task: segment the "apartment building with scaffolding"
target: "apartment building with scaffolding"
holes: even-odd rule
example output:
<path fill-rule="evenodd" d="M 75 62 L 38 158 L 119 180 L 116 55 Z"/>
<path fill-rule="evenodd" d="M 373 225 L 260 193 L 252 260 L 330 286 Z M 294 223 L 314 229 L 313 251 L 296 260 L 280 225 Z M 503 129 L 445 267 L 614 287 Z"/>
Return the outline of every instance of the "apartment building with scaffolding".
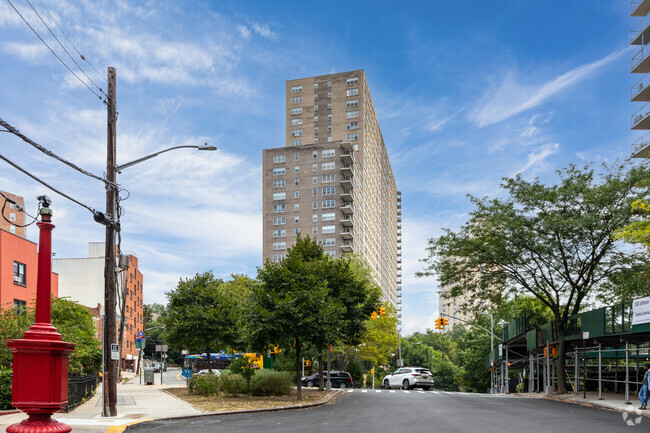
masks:
<path fill-rule="evenodd" d="M 631 0 L 631 16 L 640 19 L 632 28 L 631 35 L 631 45 L 636 47 L 631 63 L 631 74 L 644 74 L 634 84 L 631 89 L 631 101 L 644 104 L 631 116 L 631 130 L 650 131 L 650 18 L 650 0 Z M 646 158 L 650 156 L 650 132 L 647 132 L 632 144 L 631 153 L 631 158 Z"/>
<path fill-rule="evenodd" d="M 278 261 L 285 257 L 287 250 L 294 244 L 298 234 L 310 236 L 322 244 L 326 253 L 337 259 L 348 253 L 353 253 L 365 259 L 376 282 L 382 289 L 384 300 L 395 306 L 401 320 L 401 193 L 398 191 L 364 71 L 364 69 L 286 81 L 286 146 L 263 150 L 263 260 Z"/>

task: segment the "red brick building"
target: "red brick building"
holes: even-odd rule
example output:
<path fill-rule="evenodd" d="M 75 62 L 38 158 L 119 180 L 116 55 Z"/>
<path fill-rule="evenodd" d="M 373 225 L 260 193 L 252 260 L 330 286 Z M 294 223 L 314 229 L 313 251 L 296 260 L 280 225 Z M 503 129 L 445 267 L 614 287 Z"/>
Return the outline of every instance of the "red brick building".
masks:
<path fill-rule="evenodd" d="M 38 261 L 37 244 L 10 232 L 0 228 L 0 308 L 14 307 L 21 309 L 35 304 L 37 281 L 37 267 Z M 58 297 L 58 277 L 57 273 L 51 273 L 51 289 L 53 297 Z"/>

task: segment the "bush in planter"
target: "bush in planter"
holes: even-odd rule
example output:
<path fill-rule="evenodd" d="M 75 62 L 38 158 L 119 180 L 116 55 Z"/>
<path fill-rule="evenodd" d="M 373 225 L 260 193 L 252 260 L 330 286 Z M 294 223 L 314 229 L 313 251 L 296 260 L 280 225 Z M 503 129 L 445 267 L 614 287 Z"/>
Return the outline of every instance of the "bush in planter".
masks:
<path fill-rule="evenodd" d="M 216 374 L 206 374 L 197 375 L 191 378 L 188 386 L 190 395 L 191 394 L 201 395 L 205 396 L 214 395 L 218 394 L 220 387 L 220 378 Z"/>
<path fill-rule="evenodd" d="M 226 370 L 221 373 L 219 381 L 220 383 L 220 388 L 224 393 L 227 397 L 233 395 L 246 393 L 248 388 L 245 379 L 239 374 L 235 374 L 227 370 Z"/>
<path fill-rule="evenodd" d="M 293 386 L 293 374 L 288 372 L 268 370 L 258 370 L 252 378 L 250 385 L 250 393 L 257 396 L 263 396 L 272 395 L 276 396 L 287 395 L 290 393 Z"/>
<path fill-rule="evenodd" d="M 0 410 L 6 410 L 12 408 L 11 403 L 12 395 L 11 391 L 12 377 L 12 370 L 10 370 L 0 367 Z"/>
<path fill-rule="evenodd" d="M 353 358 L 350 358 L 347 364 L 345 371 L 349 372 L 354 382 L 363 382 L 363 370 L 359 363 Z"/>

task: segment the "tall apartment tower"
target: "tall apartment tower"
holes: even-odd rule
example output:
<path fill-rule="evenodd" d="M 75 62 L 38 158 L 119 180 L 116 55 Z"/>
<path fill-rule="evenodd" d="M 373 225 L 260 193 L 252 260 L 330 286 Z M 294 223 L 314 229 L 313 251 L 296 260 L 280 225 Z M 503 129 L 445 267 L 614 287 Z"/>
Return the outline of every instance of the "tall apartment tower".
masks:
<path fill-rule="evenodd" d="M 322 244 L 326 253 L 337 259 L 347 253 L 353 253 L 365 259 L 377 284 L 382 288 L 384 300 L 396 306 L 401 320 L 401 194 L 397 189 L 364 71 L 354 71 L 286 81 L 286 146 L 263 150 L 263 259 L 280 261 L 295 242 L 298 233 L 315 238 Z"/>
<path fill-rule="evenodd" d="M 631 0 L 631 16 L 640 18 L 639 22 L 634 26 L 631 32 L 631 45 L 636 46 L 635 53 L 632 58 L 631 67 L 632 74 L 643 74 L 641 78 L 631 87 L 631 101 L 645 103 L 642 107 L 632 115 L 631 124 L 631 130 L 650 130 L 650 88 L 650 49 L 650 20 L 648 16 L 650 12 L 650 0 Z M 631 157 L 636 158 L 645 158 L 650 157 L 650 133 L 646 133 L 632 144 Z"/>
<path fill-rule="evenodd" d="M 453 298 L 446 299 L 444 295 L 448 290 L 444 287 L 440 287 L 439 292 L 439 307 L 440 313 L 444 314 L 444 317 L 448 319 L 448 326 L 441 330 L 442 333 L 450 332 L 456 324 L 465 325 L 464 321 L 468 321 L 472 318 L 469 314 L 462 312 L 460 306 L 468 302 L 469 301 L 469 297 L 465 295 Z"/>

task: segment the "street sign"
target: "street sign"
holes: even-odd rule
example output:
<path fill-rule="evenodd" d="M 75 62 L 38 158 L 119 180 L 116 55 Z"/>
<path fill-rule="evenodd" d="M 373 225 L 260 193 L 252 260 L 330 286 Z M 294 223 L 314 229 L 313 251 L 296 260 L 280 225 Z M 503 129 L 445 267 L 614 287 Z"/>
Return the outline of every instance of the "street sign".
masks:
<path fill-rule="evenodd" d="M 589 331 L 585 331 L 584 333 L 583 331 L 583 340 L 589 339 Z"/>
<path fill-rule="evenodd" d="M 144 337 L 144 332 L 141 331 L 137 333 L 137 337 L 140 338 Z"/>
<path fill-rule="evenodd" d="M 119 345 L 117 344 L 111 344 L 111 360 L 119 360 Z"/>
<path fill-rule="evenodd" d="M 144 348 L 146 343 L 146 339 L 144 338 L 136 338 L 135 341 L 135 347 L 139 349 L 142 348 Z"/>

